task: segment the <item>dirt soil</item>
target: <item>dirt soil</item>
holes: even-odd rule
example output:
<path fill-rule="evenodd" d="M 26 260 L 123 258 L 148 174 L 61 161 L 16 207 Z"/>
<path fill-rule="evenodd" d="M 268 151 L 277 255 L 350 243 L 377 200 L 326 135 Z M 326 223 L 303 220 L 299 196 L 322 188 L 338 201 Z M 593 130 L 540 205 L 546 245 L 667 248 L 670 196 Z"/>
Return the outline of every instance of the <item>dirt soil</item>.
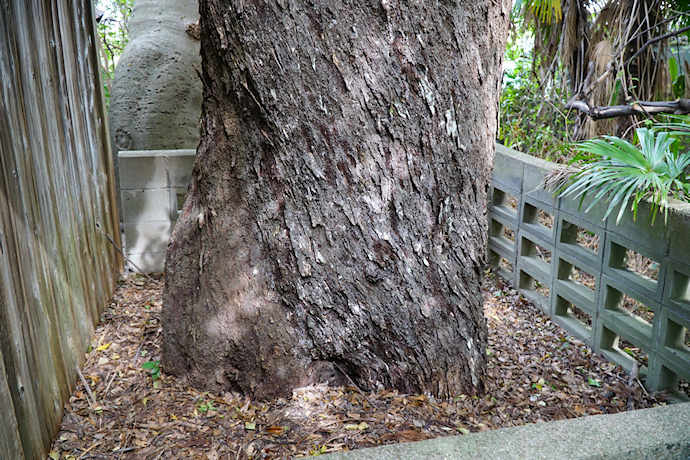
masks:
<path fill-rule="evenodd" d="M 235 393 L 213 394 L 183 384 L 157 367 L 161 349 L 162 278 L 156 283 L 139 276 L 121 282 L 104 313 L 82 371 L 83 376 L 66 405 L 62 425 L 50 452 L 51 459 L 164 459 L 177 458 L 206 459 L 291 458 L 419 440 L 604 413 L 614 413 L 666 404 L 666 394 L 647 394 L 637 379 L 629 378 L 621 368 L 606 361 L 543 315 L 501 280 L 488 276 L 484 287 L 485 313 L 489 329 L 487 395 L 482 398 L 463 396 L 443 401 L 424 395 L 406 395 L 394 391 L 364 392 L 353 386 L 335 388 L 312 387 L 295 390 L 291 398 L 259 403 Z"/>

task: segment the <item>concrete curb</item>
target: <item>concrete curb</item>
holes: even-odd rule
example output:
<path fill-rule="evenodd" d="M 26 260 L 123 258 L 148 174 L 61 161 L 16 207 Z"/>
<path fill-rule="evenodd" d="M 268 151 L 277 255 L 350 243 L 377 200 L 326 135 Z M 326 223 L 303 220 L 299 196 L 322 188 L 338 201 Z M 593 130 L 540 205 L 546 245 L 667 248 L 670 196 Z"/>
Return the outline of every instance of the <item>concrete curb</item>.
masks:
<path fill-rule="evenodd" d="M 438 438 L 433 440 L 384 446 L 328 455 L 328 459 L 337 460 L 460 459 L 613 459 L 690 459 L 690 402 L 610 415 L 590 416 L 541 424 L 534 424 L 460 436 Z"/>

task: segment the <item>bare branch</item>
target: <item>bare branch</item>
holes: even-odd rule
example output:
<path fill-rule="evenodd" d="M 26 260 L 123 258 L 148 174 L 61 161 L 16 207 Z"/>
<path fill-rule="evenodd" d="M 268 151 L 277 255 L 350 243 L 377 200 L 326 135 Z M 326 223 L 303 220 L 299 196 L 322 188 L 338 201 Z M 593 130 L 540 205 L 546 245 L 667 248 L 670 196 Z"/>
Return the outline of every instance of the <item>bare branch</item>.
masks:
<path fill-rule="evenodd" d="M 690 12 L 681 12 L 673 16 L 665 19 L 642 31 L 635 33 L 614 55 L 614 59 L 618 58 L 623 51 L 632 43 L 643 34 L 648 32 L 655 28 L 660 26 L 665 23 L 673 21 L 681 17 L 690 15 Z"/>
<path fill-rule="evenodd" d="M 639 55 L 649 46 L 657 42 L 673 36 L 678 35 L 686 31 L 690 30 L 690 25 L 682 28 L 653 38 L 649 40 L 640 47 L 625 63 L 625 68 Z"/>
<path fill-rule="evenodd" d="M 647 117 L 663 113 L 672 114 L 686 114 L 690 113 L 690 99 L 678 99 L 675 101 L 638 101 L 630 105 L 604 106 L 590 106 L 586 101 L 578 100 L 572 100 L 565 105 L 565 110 L 575 109 L 587 114 L 594 120 L 611 118 L 634 115 L 641 115 Z"/>
<path fill-rule="evenodd" d="M 611 60 L 609 63 L 605 72 L 599 77 L 592 84 L 585 88 L 584 93 L 587 98 L 594 90 L 600 84 L 610 75 L 615 75 L 616 71 L 615 61 Z"/>

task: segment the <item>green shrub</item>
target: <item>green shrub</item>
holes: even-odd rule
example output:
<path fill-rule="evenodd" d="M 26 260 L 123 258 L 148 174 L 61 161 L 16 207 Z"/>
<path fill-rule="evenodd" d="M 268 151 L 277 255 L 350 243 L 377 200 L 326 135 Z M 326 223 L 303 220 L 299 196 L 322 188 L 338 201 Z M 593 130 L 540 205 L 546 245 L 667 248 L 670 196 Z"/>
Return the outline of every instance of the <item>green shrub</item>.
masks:
<path fill-rule="evenodd" d="M 554 109 L 563 104 L 561 92 L 553 86 L 543 87 L 534 71 L 538 67 L 533 61 L 532 52 L 524 48 L 521 38 L 517 37 L 508 44 L 504 60 L 509 64 L 504 72 L 502 93 L 500 99 L 500 111 L 498 140 L 506 146 L 540 158 L 556 161 L 562 156 L 569 157 L 570 153 L 567 130 L 567 118 Z"/>

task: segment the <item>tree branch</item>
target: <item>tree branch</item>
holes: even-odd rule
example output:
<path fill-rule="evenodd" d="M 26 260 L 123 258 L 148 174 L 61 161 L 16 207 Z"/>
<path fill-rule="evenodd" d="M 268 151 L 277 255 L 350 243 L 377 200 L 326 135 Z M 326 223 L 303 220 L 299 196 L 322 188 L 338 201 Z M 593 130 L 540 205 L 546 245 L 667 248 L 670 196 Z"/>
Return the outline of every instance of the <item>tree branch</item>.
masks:
<path fill-rule="evenodd" d="M 665 23 L 673 21 L 677 19 L 682 16 L 690 16 L 690 12 L 681 12 L 674 16 L 665 19 L 651 26 L 644 30 L 634 34 L 614 55 L 614 60 L 616 60 L 625 49 L 638 38 L 643 34 L 650 31 L 655 28 L 660 26 Z"/>
<path fill-rule="evenodd" d="M 686 114 L 690 113 L 690 99 L 678 99 L 675 101 L 638 101 L 630 105 L 604 106 L 590 106 L 585 101 L 575 100 L 571 101 L 564 106 L 566 110 L 575 109 L 587 114 L 594 120 L 604 119 L 632 115 L 642 115 L 648 117 L 654 115 L 665 113 L 674 114 Z"/>
<path fill-rule="evenodd" d="M 593 92 L 596 87 L 608 78 L 609 75 L 615 75 L 616 71 L 615 61 L 612 60 L 608 63 L 606 71 L 592 83 L 587 86 L 585 86 L 582 92 L 586 98 L 590 96 Z M 590 64 L 594 64 L 591 61 Z"/>
<path fill-rule="evenodd" d="M 639 55 L 649 46 L 657 42 L 662 40 L 673 36 L 678 35 L 686 31 L 690 30 L 690 25 L 682 28 L 653 38 L 649 40 L 640 47 L 625 63 L 625 68 Z"/>

